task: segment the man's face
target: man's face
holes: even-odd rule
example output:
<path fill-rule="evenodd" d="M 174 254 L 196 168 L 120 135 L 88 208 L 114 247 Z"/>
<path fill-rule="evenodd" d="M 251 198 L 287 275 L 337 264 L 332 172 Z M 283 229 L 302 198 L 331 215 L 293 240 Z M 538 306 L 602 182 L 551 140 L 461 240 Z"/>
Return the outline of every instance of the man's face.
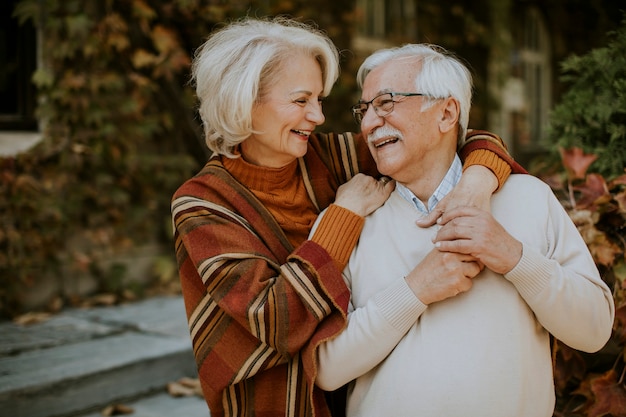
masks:
<path fill-rule="evenodd" d="M 419 96 L 393 96 L 393 111 L 383 117 L 377 115 L 371 103 L 361 122 L 362 133 L 368 141 L 369 148 L 381 174 L 387 175 L 404 184 L 412 182 L 416 176 L 421 176 L 428 167 L 424 162 L 427 156 L 437 147 L 440 137 L 438 126 L 438 117 L 441 112 L 440 100 L 422 112 L 422 105 L 427 98 Z M 365 80 L 361 97 L 362 101 L 367 102 L 386 92 L 421 93 L 415 90 L 415 77 L 420 68 L 414 60 L 393 60 L 371 71 Z"/>

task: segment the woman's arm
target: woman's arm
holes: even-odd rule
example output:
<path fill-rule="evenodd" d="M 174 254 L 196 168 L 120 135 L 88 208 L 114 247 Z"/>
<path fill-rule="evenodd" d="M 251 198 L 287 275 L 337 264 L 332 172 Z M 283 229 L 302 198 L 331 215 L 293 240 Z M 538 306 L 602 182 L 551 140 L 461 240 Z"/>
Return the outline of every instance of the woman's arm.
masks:
<path fill-rule="evenodd" d="M 466 206 L 476 207 L 489 211 L 492 194 L 500 189 L 511 173 L 528 173 L 508 153 L 506 146 L 500 137 L 489 132 L 474 130 L 470 130 L 467 135 L 466 140 L 458 152 L 464 163 L 462 179 L 453 190 L 443 199 L 437 205 L 428 216 L 420 219 L 415 223 L 422 227 L 428 227 L 432 225 L 441 217 L 443 213 L 457 207 Z"/>
<path fill-rule="evenodd" d="M 348 182 L 340 186 L 337 192 L 335 202 L 329 206 L 324 215 L 320 217 L 320 221 L 310 239 L 324 247 L 335 261 L 338 269 L 342 271 L 347 264 L 350 255 L 359 238 L 364 222 L 364 218 L 383 204 L 387 199 L 395 187 L 395 182 L 390 181 L 386 178 L 382 180 L 376 180 L 372 177 L 362 174 L 358 174 Z"/>
<path fill-rule="evenodd" d="M 321 322 L 331 314 L 346 314 L 349 297 L 349 292 L 334 261 L 323 247 L 311 241 L 306 241 L 294 250 L 270 214 L 251 193 L 239 185 L 221 167 L 209 168 L 183 185 L 174 196 L 172 206 L 177 260 L 194 352 L 198 362 L 205 370 L 228 362 L 232 378 L 247 377 L 282 363 L 294 355 L 306 344 Z"/>
<path fill-rule="evenodd" d="M 511 173 L 520 174 L 527 174 L 526 170 L 511 157 L 505 144 L 499 136 L 489 132 L 480 130 L 468 130 L 465 141 L 458 150 L 459 155 L 464 164 L 464 168 L 474 165 L 482 165 L 492 170 L 498 179 L 499 184 L 498 190 Z"/>

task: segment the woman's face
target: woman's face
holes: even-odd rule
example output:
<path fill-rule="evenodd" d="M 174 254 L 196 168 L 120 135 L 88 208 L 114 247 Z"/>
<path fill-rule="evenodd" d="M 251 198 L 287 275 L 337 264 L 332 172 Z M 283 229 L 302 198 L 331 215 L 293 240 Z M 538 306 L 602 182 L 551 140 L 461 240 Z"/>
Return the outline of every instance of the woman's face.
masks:
<path fill-rule="evenodd" d="M 323 87 L 322 74 L 319 63 L 313 58 L 303 54 L 298 54 L 280 67 L 277 82 L 267 87 L 259 103 L 254 105 L 252 113 L 252 122 L 253 128 L 257 133 L 252 135 L 241 144 L 242 156 L 249 162 L 257 165 L 276 168 L 284 166 L 305 155 L 309 136 L 317 126 L 323 123 L 325 119 L 321 104 Z"/>

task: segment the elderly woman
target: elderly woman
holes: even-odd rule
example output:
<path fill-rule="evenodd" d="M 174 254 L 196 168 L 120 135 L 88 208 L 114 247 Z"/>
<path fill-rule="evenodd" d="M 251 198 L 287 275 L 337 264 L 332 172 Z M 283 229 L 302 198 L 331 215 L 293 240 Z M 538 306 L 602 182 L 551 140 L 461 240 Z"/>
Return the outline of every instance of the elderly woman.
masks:
<path fill-rule="evenodd" d="M 213 34 L 198 50 L 192 69 L 208 146 L 214 154 L 198 174 L 184 183 L 174 195 L 172 205 L 177 259 L 192 341 L 202 388 L 212 416 L 330 416 L 330 411 L 322 391 L 313 384 L 316 365 L 312 351 L 322 338 L 333 336 L 327 329 L 344 328 L 350 293 L 340 275 L 363 227 L 364 217 L 383 204 L 395 186 L 384 178 L 378 182 L 376 169 L 366 144 L 357 134 L 315 134 L 314 129 L 325 121 L 321 103 L 338 77 L 338 51 L 327 36 L 307 25 L 286 18 L 270 20 L 246 19 L 232 23 Z M 495 137 L 483 133 L 470 140 L 472 151 L 464 163 L 489 165 L 490 170 L 475 165 L 467 170 L 456 194 L 457 203 L 483 203 L 516 166 Z M 306 239 L 320 211 L 329 208 L 312 238 Z"/>

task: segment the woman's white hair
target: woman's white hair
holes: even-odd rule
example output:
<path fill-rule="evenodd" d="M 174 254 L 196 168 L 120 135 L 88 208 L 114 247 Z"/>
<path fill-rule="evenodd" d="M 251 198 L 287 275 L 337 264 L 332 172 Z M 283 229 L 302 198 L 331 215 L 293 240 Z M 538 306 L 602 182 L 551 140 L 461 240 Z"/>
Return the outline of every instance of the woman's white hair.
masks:
<path fill-rule="evenodd" d="M 380 50 L 369 56 L 360 67 L 357 73 L 357 84 L 362 88 L 368 74 L 377 67 L 392 60 L 403 59 L 414 59 L 416 64 L 415 85 L 416 91 L 425 95 L 432 99 L 438 99 L 451 97 L 457 100 L 460 107 L 458 141 L 459 145 L 464 142 L 469 121 L 469 115 L 471 106 L 473 85 L 472 76 L 468 68 L 455 56 L 441 47 L 429 44 L 408 44 L 404 46 Z M 433 100 L 424 102 L 425 108 L 433 104 Z"/>
<path fill-rule="evenodd" d="M 252 111 L 254 104 L 260 100 L 267 89 L 279 81 L 282 67 L 287 66 L 296 53 L 308 54 L 319 62 L 323 80 L 323 95 L 327 97 L 339 75 L 339 55 L 336 47 L 328 36 L 315 27 L 286 17 L 278 17 L 270 19 L 245 18 L 231 23 L 211 34 L 207 41 L 197 49 L 192 65 L 192 80 L 195 84 L 197 96 L 199 100 L 199 113 L 203 123 L 206 145 L 215 153 L 232 157 L 234 148 L 253 134 L 252 121 Z"/>

